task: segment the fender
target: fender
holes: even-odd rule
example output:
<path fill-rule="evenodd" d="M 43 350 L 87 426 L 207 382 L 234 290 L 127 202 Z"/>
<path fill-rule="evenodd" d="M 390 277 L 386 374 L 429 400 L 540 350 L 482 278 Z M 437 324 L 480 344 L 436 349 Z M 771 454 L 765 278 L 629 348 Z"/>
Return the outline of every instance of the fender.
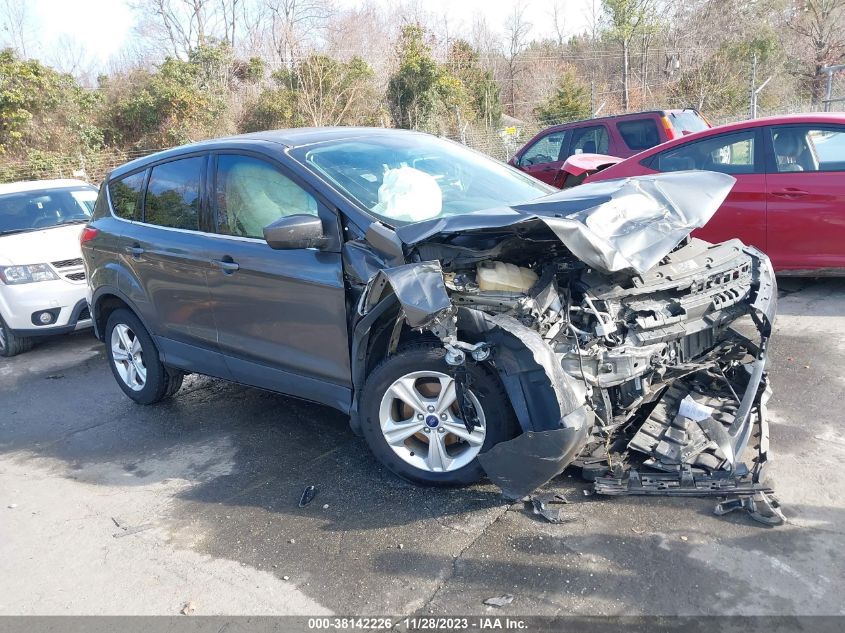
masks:
<path fill-rule="evenodd" d="M 90 301 L 95 332 L 98 339 L 103 340 L 104 332 L 99 331 L 97 323 L 99 318 L 100 304 L 104 296 L 113 296 L 124 302 L 140 321 L 147 331 L 152 335 L 153 331 L 133 301 L 125 293 L 115 286 L 107 285 L 103 286 L 99 286 L 92 296 Z"/>

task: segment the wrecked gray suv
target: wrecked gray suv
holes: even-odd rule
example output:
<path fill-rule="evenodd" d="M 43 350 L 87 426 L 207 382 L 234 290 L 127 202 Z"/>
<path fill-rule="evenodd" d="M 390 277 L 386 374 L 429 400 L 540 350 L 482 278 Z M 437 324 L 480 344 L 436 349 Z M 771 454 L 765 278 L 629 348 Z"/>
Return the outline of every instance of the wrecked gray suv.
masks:
<path fill-rule="evenodd" d="M 698 494 L 728 497 L 738 503 L 769 492 L 762 480 L 767 458 L 766 353 L 776 302 L 775 278 L 767 256 L 735 240 L 713 245 L 688 236 L 711 217 L 734 184 L 730 176 L 707 172 L 684 172 L 597 183 L 559 192 L 481 154 L 430 135 L 396 130 L 336 128 L 263 132 L 180 147 L 117 167 L 106 179 L 82 241 L 93 317 L 118 385 L 131 399 L 146 405 L 177 393 L 185 373 L 202 373 L 326 404 L 347 413 L 380 461 L 397 475 L 424 484 L 466 484 L 486 475 L 513 499 L 528 494 L 574 463 L 605 494 Z"/>

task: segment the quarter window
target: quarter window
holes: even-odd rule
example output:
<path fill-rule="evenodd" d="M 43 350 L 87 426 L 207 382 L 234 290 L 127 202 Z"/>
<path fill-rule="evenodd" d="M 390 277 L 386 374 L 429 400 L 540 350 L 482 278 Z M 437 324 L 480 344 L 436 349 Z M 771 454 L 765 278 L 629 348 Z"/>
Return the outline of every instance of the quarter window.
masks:
<path fill-rule="evenodd" d="M 790 126 L 788 127 L 775 127 L 770 130 L 774 152 L 775 164 L 777 172 L 830 172 L 845 171 L 845 128 L 815 128 L 811 126 Z"/>
<path fill-rule="evenodd" d="M 199 226 L 200 185 L 205 157 L 191 157 L 153 166 L 145 199 L 144 222 L 166 227 L 192 230 L 198 230 Z"/>
<path fill-rule="evenodd" d="M 660 140 L 656 121 L 653 119 L 640 119 L 636 120 L 625 121 L 617 123 L 617 128 L 625 143 L 631 150 L 646 150 L 659 144 Z"/>
<path fill-rule="evenodd" d="M 139 206 L 138 203 L 144 183 L 145 172 L 141 172 L 111 181 L 108 186 L 110 196 L 113 210 L 116 216 L 128 220 L 136 220 Z"/>
<path fill-rule="evenodd" d="M 263 228 L 282 217 L 301 214 L 318 215 L 317 201 L 312 196 L 266 161 L 248 156 L 232 155 L 218 155 L 215 194 L 217 208 L 217 230 L 222 234 L 254 238 L 263 238 Z"/>
<path fill-rule="evenodd" d="M 526 150 L 520 161 L 520 165 L 527 166 L 550 163 L 560 160 L 561 149 L 565 149 L 568 132 L 566 130 L 548 134 L 537 141 Z"/>
<path fill-rule="evenodd" d="M 687 170 L 707 170 L 730 174 L 749 174 L 758 172 L 755 157 L 755 129 L 732 134 L 722 135 L 691 143 L 686 144 L 676 149 L 658 154 L 653 167 L 659 171 L 664 172 Z"/>

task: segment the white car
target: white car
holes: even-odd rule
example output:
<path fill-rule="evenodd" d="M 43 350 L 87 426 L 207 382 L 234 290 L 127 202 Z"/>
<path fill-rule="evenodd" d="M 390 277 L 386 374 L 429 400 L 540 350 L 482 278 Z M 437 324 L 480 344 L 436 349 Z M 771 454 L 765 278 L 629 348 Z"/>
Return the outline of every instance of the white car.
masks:
<path fill-rule="evenodd" d="M 92 325 L 86 297 L 86 281 L 79 241 L 81 231 L 91 216 L 98 190 L 84 181 L 65 179 L 0 184 L 0 356 L 13 356 L 31 348 L 34 337 L 72 332 Z"/>

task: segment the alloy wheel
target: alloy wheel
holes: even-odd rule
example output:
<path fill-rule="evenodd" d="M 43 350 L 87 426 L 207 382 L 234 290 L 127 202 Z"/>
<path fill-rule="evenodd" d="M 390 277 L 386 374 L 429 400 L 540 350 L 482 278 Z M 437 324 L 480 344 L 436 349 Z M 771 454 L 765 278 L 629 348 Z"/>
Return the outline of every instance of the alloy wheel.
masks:
<path fill-rule="evenodd" d="M 471 432 L 467 430 L 457 399 L 454 378 L 444 373 L 433 371 L 419 371 L 407 374 L 394 381 L 383 395 L 379 410 L 379 422 L 384 439 L 391 448 L 402 460 L 418 469 L 430 472 L 447 472 L 457 470 L 469 464 L 478 454 L 483 446 L 486 433 L 486 425 L 484 413 L 478 400 L 470 389 L 465 393 L 474 407 L 478 423 Z"/>
<path fill-rule="evenodd" d="M 146 383 L 146 367 L 144 363 L 144 355 L 141 342 L 131 328 L 122 323 L 118 323 L 111 332 L 111 347 L 113 362 L 119 376 L 127 386 L 136 391 L 142 390 Z"/>

